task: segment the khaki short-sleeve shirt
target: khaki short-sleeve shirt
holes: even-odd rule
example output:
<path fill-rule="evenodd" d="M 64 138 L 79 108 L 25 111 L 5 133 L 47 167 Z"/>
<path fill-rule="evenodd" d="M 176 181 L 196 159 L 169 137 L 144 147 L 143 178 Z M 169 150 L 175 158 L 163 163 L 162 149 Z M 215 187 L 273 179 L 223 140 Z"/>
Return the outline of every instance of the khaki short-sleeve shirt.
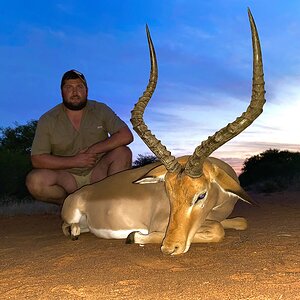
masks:
<path fill-rule="evenodd" d="M 32 147 L 31 155 L 50 154 L 60 156 L 72 156 L 76 154 L 80 151 L 98 142 L 103 141 L 123 127 L 127 126 L 106 104 L 89 99 L 85 108 L 79 131 L 75 129 L 66 114 L 63 104 L 59 104 L 49 111 L 42 115 L 38 122 Z M 91 169 L 78 168 L 74 168 L 68 171 L 78 175 L 86 175 Z"/>

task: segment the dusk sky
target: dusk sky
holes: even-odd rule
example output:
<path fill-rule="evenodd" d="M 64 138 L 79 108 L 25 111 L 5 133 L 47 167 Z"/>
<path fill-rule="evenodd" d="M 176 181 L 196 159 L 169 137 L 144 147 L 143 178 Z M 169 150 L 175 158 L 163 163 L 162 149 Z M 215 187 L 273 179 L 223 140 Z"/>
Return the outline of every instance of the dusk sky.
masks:
<path fill-rule="evenodd" d="M 259 33 L 263 55 L 267 102 L 263 113 L 249 128 L 215 152 L 213 156 L 224 159 L 238 169 L 246 158 L 271 148 L 283 150 L 300 151 L 300 1 L 266 0 L 247 1 L 239 0 L 153 0 L 149 1 L 135 0 L 106 0 L 90 1 L 86 0 L 18 1 L 0 1 L 0 24 L 1 94 L 0 127 L 7 127 L 37 119 L 46 111 L 61 102 L 60 89 L 61 76 L 66 71 L 74 68 L 85 74 L 89 88 L 89 98 L 106 103 L 132 128 L 130 121 L 130 112 L 147 85 L 149 76 L 149 58 L 145 24 L 149 26 L 157 55 L 159 71 L 158 85 L 145 114 L 145 120 L 151 130 L 175 156 L 191 154 L 196 146 L 209 136 L 232 121 L 246 109 L 251 97 L 252 69 L 252 49 L 250 29 L 246 7 L 251 8 Z M 135 141 L 130 146 L 135 156 L 151 153 L 136 134 Z"/>

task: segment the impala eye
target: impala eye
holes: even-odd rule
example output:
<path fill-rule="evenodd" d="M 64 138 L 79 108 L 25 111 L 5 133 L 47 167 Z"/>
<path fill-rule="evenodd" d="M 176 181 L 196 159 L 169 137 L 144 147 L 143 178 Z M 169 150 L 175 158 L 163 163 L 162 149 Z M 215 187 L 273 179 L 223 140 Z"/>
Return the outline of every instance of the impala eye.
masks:
<path fill-rule="evenodd" d="M 195 204 L 200 201 L 204 199 L 206 196 L 206 191 L 205 193 L 199 194 L 196 201 L 195 200 Z"/>

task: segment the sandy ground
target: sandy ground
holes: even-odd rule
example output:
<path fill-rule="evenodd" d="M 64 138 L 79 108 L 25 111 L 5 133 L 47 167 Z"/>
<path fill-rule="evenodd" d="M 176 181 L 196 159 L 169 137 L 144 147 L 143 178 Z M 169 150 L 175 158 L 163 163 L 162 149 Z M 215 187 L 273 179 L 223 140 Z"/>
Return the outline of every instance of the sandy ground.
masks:
<path fill-rule="evenodd" d="M 143 247 L 136 245 L 126 245 L 123 240 L 101 240 L 89 233 L 81 235 L 79 240 L 72 241 L 63 236 L 60 228 L 61 222 L 59 215 L 44 215 L 1 217 L 0 224 L 0 299 L 216 299 L 220 300 L 233 299 L 279 299 L 300 299 L 300 193 L 294 192 L 255 196 L 262 207 L 258 208 L 239 202 L 233 214 L 245 216 L 249 221 L 249 228 L 244 232 L 227 231 L 223 242 L 216 244 L 193 244 L 188 253 L 175 257 L 166 256 L 161 253 L 159 245 L 147 245 Z"/>

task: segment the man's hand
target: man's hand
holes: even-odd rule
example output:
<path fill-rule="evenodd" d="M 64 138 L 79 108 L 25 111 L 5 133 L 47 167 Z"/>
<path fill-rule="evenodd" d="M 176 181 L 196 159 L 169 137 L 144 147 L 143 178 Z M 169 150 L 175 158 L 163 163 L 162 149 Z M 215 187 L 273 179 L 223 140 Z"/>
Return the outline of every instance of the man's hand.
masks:
<path fill-rule="evenodd" d="M 31 156 L 32 164 L 34 168 L 45 169 L 60 170 L 74 168 L 93 168 L 96 164 L 98 160 L 98 153 L 90 153 L 86 151 L 88 149 L 84 149 L 79 152 L 73 156 L 58 156 L 47 154 L 35 155 Z"/>
<path fill-rule="evenodd" d="M 89 153 L 87 150 L 89 149 L 82 149 L 78 154 L 74 156 L 75 164 L 77 167 L 81 167 L 86 168 L 84 167 L 91 168 L 95 166 L 97 162 L 97 158 L 98 154 L 96 153 Z"/>

